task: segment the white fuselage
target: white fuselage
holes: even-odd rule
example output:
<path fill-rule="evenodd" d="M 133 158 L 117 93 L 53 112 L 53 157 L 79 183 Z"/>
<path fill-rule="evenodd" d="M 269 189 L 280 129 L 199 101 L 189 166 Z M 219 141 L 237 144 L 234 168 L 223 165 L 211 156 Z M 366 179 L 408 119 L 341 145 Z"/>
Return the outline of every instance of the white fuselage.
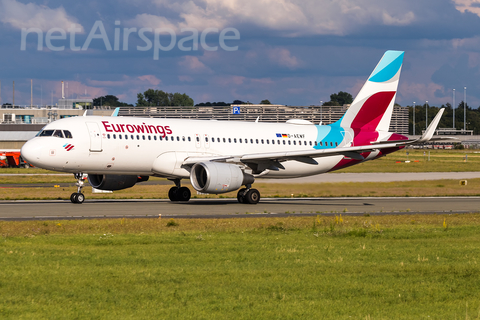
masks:
<path fill-rule="evenodd" d="M 151 175 L 165 177 L 188 178 L 190 173 L 187 168 L 182 167 L 182 162 L 189 157 L 226 156 L 275 152 L 282 152 L 331 148 L 348 145 L 348 140 L 343 129 L 329 126 L 319 126 L 311 124 L 293 124 L 259 123 L 228 121 L 116 117 L 105 117 L 91 116 L 62 119 L 47 125 L 42 132 L 50 130 L 68 130 L 71 134 L 71 138 L 52 136 L 38 136 L 28 141 L 22 149 L 23 156 L 32 164 L 38 167 L 63 172 L 98 174 Z M 262 177 L 277 178 L 298 177 L 327 172 L 337 165 L 344 157 L 340 155 L 318 158 L 318 164 L 314 165 L 295 161 L 281 162 L 285 169 L 267 172 Z"/>

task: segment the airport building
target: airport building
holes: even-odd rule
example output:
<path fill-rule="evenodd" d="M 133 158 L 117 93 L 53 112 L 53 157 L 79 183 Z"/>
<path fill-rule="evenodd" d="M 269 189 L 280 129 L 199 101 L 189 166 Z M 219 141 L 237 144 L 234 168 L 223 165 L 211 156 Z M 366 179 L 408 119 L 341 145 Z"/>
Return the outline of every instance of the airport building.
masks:
<path fill-rule="evenodd" d="M 309 121 L 315 124 L 330 124 L 339 120 L 344 114 L 350 105 L 338 106 L 296 106 L 252 104 L 244 104 L 221 107 L 213 106 L 177 107 L 121 107 L 118 115 L 125 116 L 137 116 L 159 118 L 176 118 L 205 120 L 212 119 L 222 120 L 253 121 L 257 119 L 262 122 L 271 122 L 278 123 L 285 122 L 290 119 L 300 119 Z M 390 131 L 402 134 L 408 134 L 408 108 L 397 106 L 395 105 L 390 126 Z"/>

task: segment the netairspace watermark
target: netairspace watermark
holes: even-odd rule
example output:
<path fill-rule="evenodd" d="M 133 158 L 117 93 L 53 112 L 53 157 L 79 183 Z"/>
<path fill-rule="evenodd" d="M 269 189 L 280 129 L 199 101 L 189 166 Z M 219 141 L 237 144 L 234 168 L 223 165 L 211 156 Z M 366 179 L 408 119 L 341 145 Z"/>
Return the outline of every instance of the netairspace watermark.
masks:
<path fill-rule="evenodd" d="M 97 39 L 102 41 L 107 51 L 129 51 L 129 40 L 131 36 L 137 36 L 144 42 L 143 46 L 137 45 L 135 50 L 142 51 L 146 51 L 153 50 L 153 60 L 159 60 L 160 51 L 170 51 L 177 47 L 182 51 L 199 51 L 199 46 L 207 51 L 216 51 L 220 48 L 226 51 L 234 51 L 238 50 L 238 46 L 231 46 L 227 45 L 226 40 L 230 44 L 236 40 L 240 40 L 240 32 L 235 28 L 230 27 L 220 30 L 217 28 L 206 28 L 201 32 L 194 28 L 180 28 L 181 36 L 178 36 L 174 30 L 170 28 L 136 28 L 120 27 L 120 21 L 115 21 L 115 25 L 113 37 L 113 49 L 109 37 L 102 21 L 96 21 L 89 33 L 82 46 L 77 46 L 76 36 L 82 32 L 82 28 L 73 23 L 67 30 L 61 28 L 55 27 L 48 30 L 45 36 L 43 31 L 39 28 L 22 28 L 21 33 L 21 43 L 20 50 L 25 51 L 27 47 L 27 36 L 30 34 L 37 34 L 37 51 L 43 51 L 44 45 L 51 51 L 64 51 L 68 46 L 71 51 L 87 51 L 93 40 Z M 208 35 L 218 37 L 218 45 L 209 45 L 206 40 Z"/>

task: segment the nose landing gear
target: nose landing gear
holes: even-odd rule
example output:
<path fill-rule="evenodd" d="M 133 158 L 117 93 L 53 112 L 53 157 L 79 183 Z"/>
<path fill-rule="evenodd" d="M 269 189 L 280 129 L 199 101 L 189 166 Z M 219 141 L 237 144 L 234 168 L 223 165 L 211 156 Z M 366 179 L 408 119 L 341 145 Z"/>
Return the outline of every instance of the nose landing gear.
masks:
<path fill-rule="evenodd" d="M 76 185 L 77 187 L 77 191 L 76 193 L 72 193 L 70 197 L 70 201 L 73 203 L 80 204 L 84 202 L 85 198 L 84 194 L 82 193 L 81 192 L 81 191 L 84 186 L 84 184 L 83 173 L 75 173 L 74 175 L 75 179 L 77 179 Z"/>

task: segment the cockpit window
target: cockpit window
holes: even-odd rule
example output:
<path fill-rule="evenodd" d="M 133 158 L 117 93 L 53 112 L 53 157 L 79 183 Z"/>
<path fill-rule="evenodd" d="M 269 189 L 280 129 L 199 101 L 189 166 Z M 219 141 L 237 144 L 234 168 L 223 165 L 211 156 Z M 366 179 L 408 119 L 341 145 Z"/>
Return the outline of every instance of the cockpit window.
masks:
<path fill-rule="evenodd" d="M 39 136 L 44 137 L 48 136 L 52 136 L 54 132 L 54 130 L 43 130 L 40 134 Z"/>
<path fill-rule="evenodd" d="M 73 137 L 70 131 L 66 130 L 60 130 L 56 129 L 58 130 L 41 130 L 37 135 L 37 136 L 42 137 L 49 137 L 51 136 L 61 138 L 69 138 L 69 139 L 73 138 Z"/>
<path fill-rule="evenodd" d="M 63 135 L 62 130 L 55 130 L 54 134 L 52 135 L 55 137 L 63 138 Z"/>

